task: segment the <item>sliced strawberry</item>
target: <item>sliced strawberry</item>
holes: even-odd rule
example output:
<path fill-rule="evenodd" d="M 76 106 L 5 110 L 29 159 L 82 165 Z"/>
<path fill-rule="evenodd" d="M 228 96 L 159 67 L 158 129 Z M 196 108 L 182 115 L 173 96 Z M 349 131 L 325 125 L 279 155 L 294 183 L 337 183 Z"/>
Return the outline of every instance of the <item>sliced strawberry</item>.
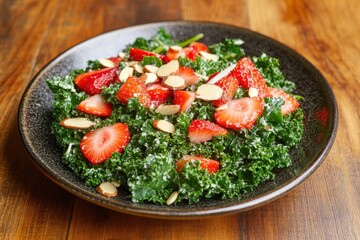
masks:
<path fill-rule="evenodd" d="M 147 87 L 147 91 L 150 96 L 151 104 L 151 105 L 156 107 L 164 103 L 168 100 L 172 93 L 172 90 L 163 86 L 163 85 L 156 83 L 158 84 L 152 84 Z"/>
<path fill-rule="evenodd" d="M 198 51 L 202 51 L 209 52 L 209 51 L 208 47 L 204 44 L 199 42 L 194 42 L 190 43 L 189 47 L 191 47 L 197 49 Z"/>
<path fill-rule="evenodd" d="M 186 57 L 191 60 L 196 60 L 197 56 L 201 53 L 200 52 L 197 48 L 191 47 L 187 47 L 183 49 L 184 52 Z"/>
<path fill-rule="evenodd" d="M 173 75 L 179 76 L 183 78 L 188 86 L 195 84 L 199 81 L 198 75 L 197 77 L 195 73 L 195 72 L 192 68 L 184 66 L 180 66 L 179 68 Z"/>
<path fill-rule="evenodd" d="M 129 101 L 127 100 L 132 98 L 137 97 L 139 103 L 146 107 L 149 107 L 151 102 L 149 93 L 147 91 L 145 84 L 140 80 L 130 76 L 120 88 L 116 94 L 116 98 L 121 102 L 125 104 Z"/>
<path fill-rule="evenodd" d="M 221 126 L 225 128 L 231 128 L 229 129 L 239 130 L 244 128 L 249 129 L 254 125 L 258 117 L 262 114 L 263 108 L 263 103 L 261 98 L 242 98 L 240 99 L 232 100 L 227 103 L 228 107 L 226 110 L 216 111 L 214 116 L 217 123 Z"/>
<path fill-rule="evenodd" d="M 89 161 L 90 163 L 94 164 L 98 164 L 103 162 L 109 158 L 114 152 L 122 152 L 124 148 L 128 143 L 130 139 L 130 133 L 128 128 L 126 124 L 120 123 L 116 123 L 116 124 L 97 129 L 86 133 L 80 143 L 80 150 Z"/>
<path fill-rule="evenodd" d="M 80 89 L 86 93 L 90 95 L 93 95 L 98 94 L 102 91 L 102 87 L 107 86 L 108 86 L 115 81 L 117 74 L 117 68 L 106 68 L 98 70 L 97 70 L 81 74 L 75 77 L 74 82 L 78 87 Z"/>
<path fill-rule="evenodd" d="M 171 61 L 171 60 L 175 60 L 179 58 L 180 57 L 186 57 L 186 55 L 184 51 L 183 50 L 183 49 L 179 51 L 174 50 L 170 48 L 169 49 L 166 53 L 164 57 L 164 62 L 167 63 Z"/>
<path fill-rule="evenodd" d="M 114 66 L 119 66 L 119 64 L 122 60 L 122 58 L 118 57 L 111 57 L 107 59 L 111 61 L 116 65 Z"/>
<path fill-rule="evenodd" d="M 271 95 L 270 94 L 265 81 L 263 77 L 255 65 L 249 58 L 245 57 L 244 57 L 237 62 L 236 67 L 232 70 L 231 74 L 238 80 L 239 86 L 246 88 L 244 89 L 248 89 L 251 87 L 256 88 L 258 91 L 260 97 L 268 97 Z"/>
<path fill-rule="evenodd" d="M 220 87 L 224 90 L 224 92 L 221 98 L 217 100 L 212 101 L 212 103 L 215 107 L 219 107 L 223 105 L 234 98 L 236 92 L 239 87 L 239 85 L 237 79 L 235 78 L 230 74 L 229 74 L 215 83 L 215 85 L 216 85 Z"/>
<path fill-rule="evenodd" d="M 188 128 L 188 135 L 191 143 L 196 143 L 205 142 L 211 140 L 215 136 L 220 136 L 225 135 L 229 132 L 227 130 L 212 122 L 206 120 L 202 120 L 196 119 L 191 122 Z"/>
<path fill-rule="evenodd" d="M 180 172 L 183 167 L 184 167 L 186 163 L 193 161 L 200 161 L 200 167 L 205 170 L 206 170 L 210 173 L 214 173 L 218 172 L 220 165 L 220 164 L 218 161 L 210 159 L 197 156 L 192 156 L 186 155 L 188 156 L 185 156 L 176 162 L 176 168 L 177 172 Z"/>
<path fill-rule="evenodd" d="M 78 110 L 85 113 L 97 116 L 106 117 L 110 116 L 112 112 L 112 106 L 110 103 L 106 103 L 104 99 L 100 94 L 97 94 L 87 98 L 81 102 L 80 103 L 77 107 Z"/>
<path fill-rule="evenodd" d="M 281 107 L 281 111 L 283 115 L 290 113 L 296 110 L 300 105 L 298 101 L 293 97 L 289 94 L 280 89 L 276 88 L 270 88 L 270 87 L 268 88 L 272 97 L 279 97 L 283 99 L 285 103 Z"/>
<path fill-rule="evenodd" d="M 172 93 L 174 93 L 174 97 L 173 102 L 174 105 L 180 105 L 180 111 L 185 112 L 187 112 L 189 108 L 190 108 L 193 101 L 195 100 L 196 96 L 195 92 L 190 91 L 176 90 Z"/>
<path fill-rule="evenodd" d="M 131 48 L 129 51 L 129 59 L 133 61 L 140 61 L 146 56 L 155 56 L 162 60 L 162 56 L 158 54 L 148 51 L 136 48 Z"/>

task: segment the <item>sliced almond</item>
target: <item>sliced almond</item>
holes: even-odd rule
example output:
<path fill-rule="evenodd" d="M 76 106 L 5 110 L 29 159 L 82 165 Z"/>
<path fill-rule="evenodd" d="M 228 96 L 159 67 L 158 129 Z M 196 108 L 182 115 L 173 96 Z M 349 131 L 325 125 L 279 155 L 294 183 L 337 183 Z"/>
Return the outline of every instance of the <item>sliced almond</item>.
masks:
<path fill-rule="evenodd" d="M 186 87 L 186 83 L 185 79 L 179 76 L 173 75 L 171 75 L 164 79 L 163 84 L 166 86 L 175 90 L 184 89 Z"/>
<path fill-rule="evenodd" d="M 170 50 L 178 52 L 182 50 L 183 48 L 181 46 L 175 45 L 174 46 L 170 46 L 169 50 L 170 48 Z"/>
<path fill-rule="evenodd" d="M 139 63 L 137 62 L 139 61 L 130 61 L 126 63 L 127 65 L 127 66 L 131 67 Z"/>
<path fill-rule="evenodd" d="M 146 73 L 142 74 L 139 78 L 143 82 L 146 84 L 154 83 L 159 81 L 159 79 L 155 73 Z"/>
<path fill-rule="evenodd" d="M 116 181 L 112 181 L 111 184 L 113 184 L 115 187 L 119 188 L 121 185 L 121 183 Z"/>
<path fill-rule="evenodd" d="M 168 63 L 163 65 L 158 69 L 157 74 L 160 77 L 166 77 L 173 73 L 177 71 L 179 67 L 179 62 L 177 60 L 173 60 Z"/>
<path fill-rule="evenodd" d="M 212 84 L 202 84 L 204 85 L 200 85 L 196 91 L 196 98 L 198 98 L 207 101 L 217 100 L 221 98 L 223 94 L 223 89 L 216 85 Z"/>
<path fill-rule="evenodd" d="M 145 65 L 144 68 L 145 71 L 151 73 L 156 73 L 157 72 L 159 68 L 157 66 L 153 65 Z"/>
<path fill-rule="evenodd" d="M 205 51 L 199 51 L 200 54 L 204 59 L 209 60 L 215 61 L 215 62 L 219 60 L 219 56 L 214 54 L 209 53 Z"/>
<path fill-rule="evenodd" d="M 175 126 L 171 123 L 165 120 L 155 120 L 152 124 L 155 128 L 164 132 L 170 133 L 174 133 L 175 131 Z"/>
<path fill-rule="evenodd" d="M 252 87 L 250 87 L 248 91 L 249 98 L 250 97 L 258 97 L 258 90 L 256 88 Z"/>
<path fill-rule="evenodd" d="M 235 41 L 234 39 L 234 44 L 237 45 L 241 45 L 245 42 L 241 39 L 236 39 Z"/>
<path fill-rule="evenodd" d="M 155 112 L 160 114 L 163 115 L 172 115 L 178 113 L 180 109 L 180 105 L 167 105 L 161 104 L 160 106 L 156 108 Z"/>
<path fill-rule="evenodd" d="M 95 125 L 95 123 L 91 121 L 86 118 L 65 118 L 67 119 L 63 119 L 60 123 L 60 125 L 66 128 L 73 129 L 85 129 L 89 128 L 94 125 Z"/>
<path fill-rule="evenodd" d="M 138 64 L 133 65 L 134 70 L 138 73 L 143 74 L 144 73 L 144 69 L 143 66 L 137 63 Z"/>
<path fill-rule="evenodd" d="M 176 191 L 174 191 L 169 197 L 166 201 L 166 204 L 169 205 L 170 205 L 175 202 L 178 196 L 178 192 Z"/>
<path fill-rule="evenodd" d="M 210 78 L 209 77 L 195 72 L 195 75 L 200 78 L 206 81 Z"/>
<path fill-rule="evenodd" d="M 116 197 L 117 195 L 117 189 L 112 183 L 108 182 L 104 182 L 95 188 L 101 194 L 107 197 Z"/>
<path fill-rule="evenodd" d="M 102 58 L 98 60 L 103 67 L 111 68 L 116 67 L 115 63 L 108 59 Z"/>
<path fill-rule="evenodd" d="M 125 82 L 130 76 L 133 76 L 134 68 L 126 66 L 124 69 L 122 69 L 119 75 L 119 79 L 121 82 Z"/>
<path fill-rule="evenodd" d="M 118 53 L 118 56 L 121 58 L 125 58 L 126 57 L 126 53 L 125 53 L 121 51 Z"/>
<path fill-rule="evenodd" d="M 236 66 L 236 64 L 233 64 L 231 65 L 220 72 L 211 79 L 208 83 L 210 84 L 214 84 L 229 74 Z"/>
<path fill-rule="evenodd" d="M 220 106 L 215 109 L 216 111 L 220 111 L 228 109 L 228 105 L 227 104 L 223 104 L 225 105 Z"/>

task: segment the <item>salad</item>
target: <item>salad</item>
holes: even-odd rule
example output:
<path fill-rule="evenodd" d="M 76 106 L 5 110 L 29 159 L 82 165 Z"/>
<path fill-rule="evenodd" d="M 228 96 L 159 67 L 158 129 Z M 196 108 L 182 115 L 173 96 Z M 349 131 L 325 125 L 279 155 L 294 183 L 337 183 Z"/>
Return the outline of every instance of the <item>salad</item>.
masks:
<path fill-rule="evenodd" d="M 132 201 L 139 203 L 145 202 L 159 204 L 195 203 L 205 198 L 222 199 L 240 197 L 265 181 L 275 179 L 277 170 L 292 165 L 290 150 L 300 142 L 303 131 L 303 113 L 299 103 L 302 97 L 293 94 L 296 87 L 294 83 L 286 79 L 280 69 L 279 60 L 264 53 L 259 56 L 247 56 L 242 47 L 244 42 L 239 39 L 225 39 L 221 42 L 209 45 L 200 42 L 203 33 L 182 41 L 175 39 L 162 27 L 151 39 L 138 38 L 117 55 L 90 61 L 85 69 L 76 69 L 66 76 L 54 76 L 46 81 L 54 96 L 51 130 L 63 152 L 62 160 L 79 178 L 105 196 L 116 197 L 119 188 L 127 192 Z"/>

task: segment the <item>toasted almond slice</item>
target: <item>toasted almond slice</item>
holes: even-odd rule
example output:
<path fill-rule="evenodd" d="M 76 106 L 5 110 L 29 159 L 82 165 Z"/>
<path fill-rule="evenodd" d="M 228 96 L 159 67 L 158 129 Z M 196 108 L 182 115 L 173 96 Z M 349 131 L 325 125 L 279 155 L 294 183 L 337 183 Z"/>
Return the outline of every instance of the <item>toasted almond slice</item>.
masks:
<path fill-rule="evenodd" d="M 65 118 L 67 119 L 63 119 L 60 123 L 60 125 L 66 128 L 73 129 L 85 129 L 89 128 L 94 125 L 95 125 L 95 123 L 91 121 L 86 118 Z"/>
<path fill-rule="evenodd" d="M 154 83 L 158 81 L 159 81 L 159 80 L 158 76 L 154 73 L 146 73 L 141 76 L 144 76 L 145 75 L 144 79 L 145 79 L 144 83 L 147 84 Z"/>
<path fill-rule="evenodd" d="M 113 197 L 117 196 L 117 189 L 112 183 L 108 182 L 104 182 L 95 188 L 101 194 L 107 197 Z"/>
<path fill-rule="evenodd" d="M 168 63 L 163 65 L 158 69 L 157 74 L 160 77 L 166 77 L 173 73 L 177 71 L 179 67 L 179 62 L 177 60 L 173 60 Z"/>
<path fill-rule="evenodd" d="M 204 59 L 209 60 L 215 61 L 215 62 L 219 60 L 219 56 L 214 54 L 209 53 L 204 51 L 199 51 L 200 54 Z"/>
<path fill-rule="evenodd" d="M 98 60 L 103 67 L 107 67 L 109 68 L 116 67 L 115 63 L 108 59 L 102 58 Z"/>
<path fill-rule="evenodd" d="M 152 124 L 155 128 L 164 132 L 170 133 L 174 133 L 175 131 L 175 126 L 171 123 L 165 120 L 154 120 Z"/>
<path fill-rule="evenodd" d="M 236 39 L 235 41 L 234 39 L 234 44 L 237 45 L 241 45 L 245 42 L 241 39 Z"/>
<path fill-rule="evenodd" d="M 119 188 L 121 185 L 121 183 L 116 181 L 112 181 L 111 184 L 112 184 L 117 188 Z"/>
<path fill-rule="evenodd" d="M 121 51 L 118 53 L 118 56 L 121 58 L 125 58 L 126 57 L 126 53 L 125 53 Z"/>
<path fill-rule="evenodd" d="M 250 87 L 248 91 L 249 98 L 250 97 L 258 97 L 258 90 L 256 88 L 252 87 Z"/>
<path fill-rule="evenodd" d="M 174 46 L 170 46 L 169 50 L 170 48 L 170 50 L 178 52 L 182 50 L 183 48 L 182 47 L 177 45 L 172 45 Z"/>
<path fill-rule="evenodd" d="M 129 77 L 133 75 L 134 68 L 126 66 L 124 69 L 122 69 L 119 75 L 119 79 L 121 82 L 125 82 Z"/>
<path fill-rule="evenodd" d="M 157 72 L 159 68 L 157 66 L 153 65 L 145 65 L 144 68 L 145 71 L 151 73 L 156 73 Z"/>
<path fill-rule="evenodd" d="M 126 62 L 127 66 L 131 67 L 135 65 L 136 64 L 138 64 L 138 61 L 128 61 L 130 62 Z"/>
<path fill-rule="evenodd" d="M 196 98 L 198 98 L 207 101 L 217 100 L 221 98 L 223 94 L 223 89 L 216 85 L 212 84 L 202 84 L 204 85 L 200 85 L 196 91 Z"/>
<path fill-rule="evenodd" d="M 169 197 L 166 201 L 166 204 L 169 205 L 170 205 L 175 202 L 178 196 L 178 192 L 176 191 L 174 191 Z"/>
<path fill-rule="evenodd" d="M 171 75 L 164 79 L 163 84 L 166 86 L 175 90 L 184 89 L 186 87 L 186 83 L 185 79 L 179 76 L 173 75 Z"/>
<path fill-rule="evenodd" d="M 195 75 L 200 78 L 206 81 L 210 78 L 209 77 L 195 72 Z"/>
<path fill-rule="evenodd" d="M 134 70 L 138 73 L 143 74 L 144 73 L 144 69 L 143 66 L 138 63 L 134 65 L 133 66 Z"/>
<path fill-rule="evenodd" d="M 224 77 L 228 75 L 236 66 L 236 64 L 233 64 L 231 65 L 220 72 L 209 81 L 208 84 L 214 84 L 220 80 Z"/>
<path fill-rule="evenodd" d="M 223 105 L 218 107 L 214 110 L 219 111 L 226 110 L 228 107 L 228 105 L 226 104 Z"/>
<path fill-rule="evenodd" d="M 156 108 L 155 112 L 160 114 L 163 115 L 172 115 L 178 113 L 180 109 L 180 105 L 167 105 L 161 104 L 160 106 Z"/>

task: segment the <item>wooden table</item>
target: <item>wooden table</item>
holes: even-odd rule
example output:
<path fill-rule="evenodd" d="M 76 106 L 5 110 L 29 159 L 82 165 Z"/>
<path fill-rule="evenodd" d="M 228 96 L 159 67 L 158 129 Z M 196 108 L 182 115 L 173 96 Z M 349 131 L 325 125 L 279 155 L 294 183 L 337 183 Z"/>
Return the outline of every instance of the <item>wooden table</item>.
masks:
<path fill-rule="evenodd" d="M 0 0 L 0 104 L 0 128 L 0 239 L 360 239 L 360 112 L 359 108 L 360 70 L 360 23 L 359 4 L 357 0 L 326 0 L 321 1 L 291 0 L 229 0 L 196 1 L 186 0 L 138 1 L 132 0 L 124 1 L 18 0 Z M 23 146 L 17 130 L 17 108 L 24 89 L 36 72 L 54 57 L 68 48 L 86 39 L 107 31 L 132 25 L 165 20 L 201 20 L 226 23 L 248 28 L 274 38 L 298 51 L 317 67 L 325 76 L 334 90 L 339 105 L 339 127 L 336 140 L 331 151 L 319 169 L 296 189 L 280 199 L 257 209 L 232 215 L 199 220 L 184 221 L 148 219 L 119 213 L 99 207 L 73 196 L 49 180 L 35 167 Z"/>

